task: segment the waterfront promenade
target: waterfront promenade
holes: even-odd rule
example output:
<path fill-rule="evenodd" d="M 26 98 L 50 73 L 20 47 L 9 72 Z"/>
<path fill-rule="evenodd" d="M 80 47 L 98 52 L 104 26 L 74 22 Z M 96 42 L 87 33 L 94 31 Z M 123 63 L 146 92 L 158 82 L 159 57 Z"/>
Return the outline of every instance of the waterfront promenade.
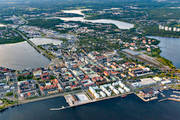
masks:
<path fill-rule="evenodd" d="M 50 60 L 52 60 L 52 56 L 51 58 L 46 52 L 41 49 L 36 46 L 38 45 L 36 45 L 24 35 L 20 32 L 16 30 L 17 31 L 19 35 L 21 35 L 22 38 L 26 41 L 27 41 L 28 44 L 32 46 L 35 50 L 46 57 Z"/>
<path fill-rule="evenodd" d="M 99 99 L 94 99 L 87 102 L 82 103 L 74 105 L 71 105 L 67 102 L 69 105 L 70 106 L 65 106 L 64 108 L 64 106 L 57 108 L 50 108 L 49 110 L 53 111 L 57 111 L 66 109 L 80 106 L 88 104 L 102 101 L 115 98 L 119 97 L 123 97 L 128 95 L 133 94 L 133 92 L 129 92 L 131 93 L 117 95 L 103 98 Z"/>

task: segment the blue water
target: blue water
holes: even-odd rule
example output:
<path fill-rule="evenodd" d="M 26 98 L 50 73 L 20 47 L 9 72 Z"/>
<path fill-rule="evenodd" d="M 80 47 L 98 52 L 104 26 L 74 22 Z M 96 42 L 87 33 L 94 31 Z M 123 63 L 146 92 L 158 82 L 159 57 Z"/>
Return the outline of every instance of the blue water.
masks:
<path fill-rule="evenodd" d="M 149 38 L 153 38 L 159 40 L 160 40 L 160 42 L 159 46 L 162 52 L 161 51 L 161 56 L 162 56 L 168 59 L 173 62 L 174 65 L 178 68 L 180 68 L 180 38 L 173 38 L 163 37 L 153 36 L 149 36 Z"/>
<path fill-rule="evenodd" d="M 134 95 L 130 95 L 125 98 L 121 98 L 121 97 L 90 104 L 85 105 L 74 108 L 64 110 L 60 111 L 49 111 L 49 108 L 59 107 L 66 104 L 64 98 L 61 97 L 37 102 L 33 103 L 29 103 L 24 105 L 8 109 L 0 114 L 0 120 L 180 120 L 180 103 L 172 101 L 166 101 L 162 102 L 154 101 L 146 103 Z"/>
<path fill-rule="evenodd" d="M 0 45 L 0 66 L 2 67 L 6 67 L 12 69 L 16 69 L 20 70 L 30 68 L 35 68 L 47 66 L 50 62 L 48 59 L 41 54 L 39 53 L 31 46 L 26 42 L 19 42 L 21 43 L 8 44 L 4 44 Z"/>

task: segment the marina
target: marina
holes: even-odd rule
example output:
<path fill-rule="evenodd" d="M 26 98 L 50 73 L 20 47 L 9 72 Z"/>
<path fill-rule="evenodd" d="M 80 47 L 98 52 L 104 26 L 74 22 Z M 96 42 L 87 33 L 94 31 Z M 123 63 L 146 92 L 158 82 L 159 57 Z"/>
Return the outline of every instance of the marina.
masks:
<path fill-rule="evenodd" d="M 158 99 L 158 97 L 156 96 L 146 99 L 140 95 L 138 94 L 136 94 L 137 96 L 145 102 L 147 102 L 152 101 Z"/>

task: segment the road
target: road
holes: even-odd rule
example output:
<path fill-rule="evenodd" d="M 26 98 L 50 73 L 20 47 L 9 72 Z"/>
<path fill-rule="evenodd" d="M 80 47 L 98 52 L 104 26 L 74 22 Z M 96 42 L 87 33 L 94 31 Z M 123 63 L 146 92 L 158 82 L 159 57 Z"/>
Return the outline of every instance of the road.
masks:
<path fill-rule="evenodd" d="M 17 30 L 15 30 L 23 39 L 27 41 L 27 43 L 29 43 L 35 50 L 43 55 L 49 59 L 52 60 L 52 58 L 44 51 L 39 48 L 30 40 L 24 35 L 20 32 Z"/>
<path fill-rule="evenodd" d="M 44 100 L 57 97 L 61 97 L 65 95 L 66 94 L 74 94 L 78 92 L 82 92 L 81 88 L 80 90 L 74 90 L 69 92 L 65 92 L 53 95 L 49 96 L 43 96 L 32 99 L 23 100 L 19 101 L 19 104 L 23 104 L 33 102 Z"/>

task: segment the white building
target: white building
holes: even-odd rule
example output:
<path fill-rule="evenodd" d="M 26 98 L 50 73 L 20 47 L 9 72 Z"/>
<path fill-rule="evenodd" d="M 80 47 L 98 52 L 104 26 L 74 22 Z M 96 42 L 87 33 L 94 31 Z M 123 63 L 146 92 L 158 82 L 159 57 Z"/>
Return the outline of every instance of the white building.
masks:
<path fill-rule="evenodd" d="M 126 86 L 121 82 L 119 80 L 119 85 L 122 89 L 123 88 Z"/>
<path fill-rule="evenodd" d="M 99 99 L 100 97 L 98 93 L 94 93 L 93 96 L 94 94 L 95 99 Z"/>
<path fill-rule="evenodd" d="M 165 31 L 169 31 L 169 29 L 166 25 L 165 27 Z"/>
<path fill-rule="evenodd" d="M 119 93 L 119 91 L 118 90 L 114 88 L 113 91 L 117 96 Z"/>
<path fill-rule="evenodd" d="M 123 94 L 124 93 L 126 92 L 121 88 L 119 86 L 118 90 L 121 91 L 119 92 Z"/>
<path fill-rule="evenodd" d="M 173 31 L 176 32 L 177 30 L 176 26 L 175 28 L 174 26 Z"/>
<path fill-rule="evenodd" d="M 100 91 L 100 95 L 103 97 L 106 97 L 106 94 L 102 91 Z"/>
<path fill-rule="evenodd" d="M 172 29 L 173 28 L 169 27 L 169 31 L 172 31 Z"/>
<path fill-rule="evenodd" d="M 162 86 L 163 85 L 172 83 L 171 82 L 170 80 L 163 80 L 165 81 L 161 81 Z"/>
<path fill-rule="evenodd" d="M 130 89 L 126 87 L 124 87 L 124 89 L 126 92 L 130 92 Z"/>

